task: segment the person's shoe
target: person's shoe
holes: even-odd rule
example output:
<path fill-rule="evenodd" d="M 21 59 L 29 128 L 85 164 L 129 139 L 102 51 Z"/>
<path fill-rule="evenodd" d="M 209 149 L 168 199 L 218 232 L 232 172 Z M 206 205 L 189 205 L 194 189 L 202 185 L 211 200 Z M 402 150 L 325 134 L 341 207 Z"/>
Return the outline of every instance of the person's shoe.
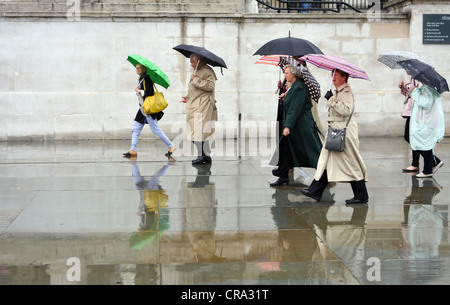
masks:
<path fill-rule="evenodd" d="M 419 172 L 420 168 L 419 170 L 419 167 L 415 167 L 412 166 L 402 169 L 402 172 L 405 173 Z"/>
<path fill-rule="evenodd" d="M 278 180 L 273 183 L 270 183 L 270 186 L 279 186 L 284 184 L 288 185 L 289 183 L 289 178 L 279 178 Z"/>
<path fill-rule="evenodd" d="M 441 162 L 432 168 L 433 172 L 433 174 L 437 172 L 439 168 L 443 166 L 444 164 L 444 163 L 442 160 Z"/>
<path fill-rule="evenodd" d="M 129 158 L 133 157 L 137 157 L 137 152 L 132 150 L 127 151 L 129 152 L 123 153 L 123 157 Z"/>
<path fill-rule="evenodd" d="M 176 147 L 174 146 L 170 148 L 169 148 L 168 152 L 164 155 L 167 157 L 170 157 L 172 154 L 176 149 Z"/>
<path fill-rule="evenodd" d="M 361 199 L 351 198 L 353 199 L 349 199 L 345 200 L 346 204 L 364 204 L 368 202 L 368 199 L 365 200 Z"/>
<path fill-rule="evenodd" d="M 192 159 L 192 164 L 211 164 L 212 162 L 212 160 L 210 156 L 199 156 L 197 159 L 193 160 Z"/>
<path fill-rule="evenodd" d="M 303 189 L 302 188 L 301 193 L 304 195 L 313 199 L 317 201 L 320 201 L 321 200 L 321 196 L 318 196 L 314 194 L 307 189 Z"/>
<path fill-rule="evenodd" d="M 422 173 L 417 174 L 415 177 L 418 178 L 426 178 L 433 177 L 433 173 L 429 174 L 426 174 L 422 172 Z"/>

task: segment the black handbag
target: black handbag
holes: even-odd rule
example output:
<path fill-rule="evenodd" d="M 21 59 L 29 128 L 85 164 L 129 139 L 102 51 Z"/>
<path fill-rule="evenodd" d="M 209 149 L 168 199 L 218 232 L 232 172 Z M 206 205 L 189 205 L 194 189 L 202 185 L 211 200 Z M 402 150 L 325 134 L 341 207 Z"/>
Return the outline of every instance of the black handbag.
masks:
<path fill-rule="evenodd" d="M 350 115 L 346 124 L 346 127 L 342 129 L 334 129 L 329 126 L 326 140 L 325 145 L 325 149 L 329 150 L 330 151 L 335 151 L 340 152 L 344 151 L 345 147 L 346 129 L 353 114 L 354 108 L 353 106 L 353 109 Z"/>

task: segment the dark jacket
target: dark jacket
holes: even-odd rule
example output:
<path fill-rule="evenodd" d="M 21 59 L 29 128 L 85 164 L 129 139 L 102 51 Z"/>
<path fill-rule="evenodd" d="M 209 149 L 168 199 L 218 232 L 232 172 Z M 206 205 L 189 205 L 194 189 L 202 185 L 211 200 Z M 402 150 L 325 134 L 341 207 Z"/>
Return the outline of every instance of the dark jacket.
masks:
<path fill-rule="evenodd" d="M 298 79 L 293 83 L 286 96 L 283 103 L 283 126 L 290 128 L 290 134 L 287 136 L 295 167 L 303 167 L 316 168 L 318 159 L 322 148 L 322 143 L 319 137 L 314 119 L 311 110 L 312 106 L 310 94 L 305 84 L 302 80 Z"/>
<path fill-rule="evenodd" d="M 139 79 L 140 84 L 139 87 L 142 90 L 144 90 L 144 94 L 143 99 L 145 100 L 146 97 L 154 95 L 154 87 L 153 83 L 148 74 L 146 74 L 143 76 L 141 75 Z M 142 114 L 140 110 L 138 110 L 134 120 L 143 124 L 147 123 L 146 117 Z M 150 114 L 150 116 L 154 119 L 160 120 L 164 114 L 161 110 L 161 112 L 154 114 Z M 144 78 L 145 79 L 141 82 L 142 78 Z"/>

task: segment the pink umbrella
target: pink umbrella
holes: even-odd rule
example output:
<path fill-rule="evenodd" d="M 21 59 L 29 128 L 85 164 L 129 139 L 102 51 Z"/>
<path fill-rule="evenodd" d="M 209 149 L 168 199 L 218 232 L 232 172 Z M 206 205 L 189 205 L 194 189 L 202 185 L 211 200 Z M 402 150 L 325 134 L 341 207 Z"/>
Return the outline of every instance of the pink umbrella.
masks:
<path fill-rule="evenodd" d="M 262 56 L 259 60 L 254 63 L 257 64 L 264 64 L 278 66 L 283 69 L 285 65 L 290 64 L 297 66 L 299 62 L 291 56 L 281 55 L 265 55 L 267 56 Z M 301 70 L 303 74 L 305 84 L 306 84 L 310 93 L 312 99 L 317 103 L 321 95 L 320 90 L 320 85 L 314 77 L 306 68 L 302 68 Z"/>
<path fill-rule="evenodd" d="M 369 76 L 362 70 L 354 64 L 340 57 L 331 55 L 317 54 L 309 54 L 300 58 L 300 59 L 310 63 L 320 68 L 331 71 L 337 69 L 348 73 L 350 77 L 362 79 L 370 81 Z"/>

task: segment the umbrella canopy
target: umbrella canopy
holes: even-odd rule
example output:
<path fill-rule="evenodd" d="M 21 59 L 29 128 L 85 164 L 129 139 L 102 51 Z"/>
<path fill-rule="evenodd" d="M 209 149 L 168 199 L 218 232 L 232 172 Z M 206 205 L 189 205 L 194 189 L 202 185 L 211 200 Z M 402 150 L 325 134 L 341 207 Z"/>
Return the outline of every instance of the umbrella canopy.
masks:
<path fill-rule="evenodd" d="M 315 54 L 310 54 L 302 57 L 299 59 L 310 63 L 320 68 L 331 71 L 337 69 L 348 73 L 350 77 L 362 79 L 370 81 L 369 77 L 366 73 L 354 64 L 340 57 L 335 56 L 331 55 Z"/>
<path fill-rule="evenodd" d="M 406 51 L 390 51 L 383 53 L 378 57 L 378 61 L 384 64 L 390 68 L 393 69 L 400 69 L 404 68 L 402 66 L 398 64 L 398 62 L 411 59 L 415 59 L 420 61 L 432 67 L 433 67 L 432 63 L 426 58 L 422 57 L 415 53 Z"/>
<path fill-rule="evenodd" d="M 268 56 L 263 56 L 256 61 L 255 64 L 263 64 L 270 65 L 279 66 L 280 59 L 281 55 L 266 55 Z"/>
<path fill-rule="evenodd" d="M 414 79 L 423 83 L 424 84 L 429 86 L 434 89 L 441 94 L 445 91 L 449 91 L 448 83 L 445 78 L 438 73 L 434 68 L 416 59 L 411 59 L 409 60 L 401 61 L 397 63 L 408 72 Z"/>
<path fill-rule="evenodd" d="M 135 66 L 138 64 L 140 64 L 146 67 L 147 71 L 147 73 L 152 81 L 156 84 L 158 84 L 167 89 L 170 85 L 169 79 L 167 75 L 157 66 L 152 62 L 146 59 L 139 55 L 129 55 L 127 59 L 127 60 Z"/>
<path fill-rule="evenodd" d="M 321 95 L 320 86 L 320 85 L 313 75 L 310 73 L 308 69 L 299 63 L 299 61 L 291 57 L 286 57 L 282 56 L 280 59 L 279 65 L 283 68 L 287 65 L 293 65 L 297 67 L 302 72 L 303 78 L 304 81 L 307 87 L 311 97 L 316 103 L 318 102 Z"/>
<path fill-rule="evenodd" d="M 303 75 L 305 84 L 306 84 L 311 97 L 317 104 L 321 95 L 320 85 L 316 79 L 314 77 L 309 71 L 308 69 L 303 67 L 301 71 Z"/>
<path fill-rule="evenodd" d="M 284 38 L 275 39 L 268 42 L 258 49 L 253 55 L 273 55 L 280 54 L 292 56 L 302 56 L 306 54 L 323 54 L 323 52 L 315 45 L 311 42 L 307 40 L 302 39 L 289 36 Z"/>
<path fill-rule="evenodd" d="M 223 59 L 210 51 L 202 47 L 190 45 L 182 44 L 179 45 L 173 48 L 173 49 L 181 53 L 187 58 L 189 58 L 192 53 L 199 55 L 204 59 L 206 63 L 212 66 L 227 68 L 227 67 Z"/>

